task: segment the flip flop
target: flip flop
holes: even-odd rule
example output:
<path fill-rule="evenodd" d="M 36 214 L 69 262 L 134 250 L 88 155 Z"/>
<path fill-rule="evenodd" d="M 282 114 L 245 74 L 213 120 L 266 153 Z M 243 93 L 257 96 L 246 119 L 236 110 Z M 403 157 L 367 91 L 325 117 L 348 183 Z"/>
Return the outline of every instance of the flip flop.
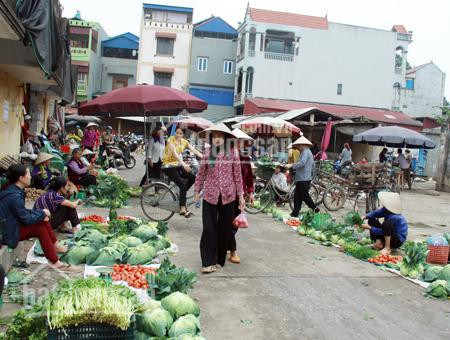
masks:
<path fill-rule="evenodd" d="M 184 214 L 185 218 L 189 218 L 193 216 L 195 214 L 193 213 L 194 212 L 188 211 Z"/>
<path fill-rule="evenodd" d="M 202 272 L 203 274 L 207 274 L 215 272 L 217 270 L 216 266 L 207 266 L 209 267 L 204 267 L 202 268 Z"/>

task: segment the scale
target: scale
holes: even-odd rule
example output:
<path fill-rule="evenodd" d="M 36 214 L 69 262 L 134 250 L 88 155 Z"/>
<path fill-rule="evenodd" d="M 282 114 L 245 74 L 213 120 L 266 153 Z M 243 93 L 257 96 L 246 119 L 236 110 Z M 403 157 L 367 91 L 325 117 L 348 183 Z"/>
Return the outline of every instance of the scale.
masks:
<path fill-rule="evenodd" d="M 99 267 L 101 268 L 96 268 L 95 271 L 100 274 L 100 278 L 104 280 L 105 282 L 112 283 L 112 279 L 111 275 L 113 271 L 113 269 L 109 267 Z"/>

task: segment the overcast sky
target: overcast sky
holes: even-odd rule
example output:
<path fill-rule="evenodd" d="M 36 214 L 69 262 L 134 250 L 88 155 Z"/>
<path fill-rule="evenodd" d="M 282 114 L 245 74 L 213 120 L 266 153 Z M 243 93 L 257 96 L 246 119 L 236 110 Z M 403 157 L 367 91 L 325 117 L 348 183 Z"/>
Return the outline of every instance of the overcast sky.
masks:
<path fill-rule="evenodd" d="M 449 75 L 450 69 L 450 0 L 444 0 L 304 0 L 251 0 L 249 5 L 259 8 L 318 16 L 324 16 L 328 13 L 329 21 L 390 30 L 393 24 L 403 24 L 409 30 L 413 31 L 413 41 L 409 49 L 408 60 L 412 66 L 432 61 L 443 71 Z M 143 0 L 59 0 L 64 8 L 64 16 L 72 18 L 79 9 L 83 19 L 91 21 L 98 21 L 110 37 L 129 31 L 139 36 L 139 29 Z M 247 2 L 242 0 L 155 0 L 147 2 L 162 4 L 190 7 L 194 7 L 194 22 L 200 21 L 212 15 L 219 16 L 236 28 L 238 22 L 243 21 Z M 450 84 L 446 88 L 446 97 L 450 99 Z"/>

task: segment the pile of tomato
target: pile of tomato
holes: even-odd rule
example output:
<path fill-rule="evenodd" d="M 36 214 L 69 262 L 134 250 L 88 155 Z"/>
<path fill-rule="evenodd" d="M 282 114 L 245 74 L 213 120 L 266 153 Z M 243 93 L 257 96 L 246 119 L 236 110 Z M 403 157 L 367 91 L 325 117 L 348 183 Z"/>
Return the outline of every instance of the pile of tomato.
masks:
<path fill-rule="evenodd" d="M 300 221 L 297 219 L 288 219 L 290 220 L 286 220 L 288 221 L 286 222 L 288 226 L 295 227 L 301 226 L 299 225 L 301 224 Z"/>
<path fill-rule="evenodd" d="M 126 216 L 118 216 L 117 219 L 120 220 L 127 221 L 133 219 L 132 217 Z"/>
<path fill-rule="evenodd" d="M 383 255 L 378 255 L 378 256 L 371 258 L 368 259 L 368 262 L 376 264 L 381 264 L 392 263 L 396 264 L 398 262 L 402 260 L 402 258 L 401 256 Z"/>
<path fill-rule="evenodd" d="M 82 221 L 89 222 L 101 223 L 102 224 L 107 222 L 106 219 L 101 216 L 93 214 L 82 219 Z"/>
<path fill-rule="evenodd" d="M 111 275 L 113 281 L 125 281 L 131 287 L 141 289 L 148 289 L 149 286 L 146 277 L 147 274 L 151 274 L 155 275 L 157 269 L 141 266 L 132 266 L 128 264 L 115 264 L 113 267 L 113 272 Z"/>

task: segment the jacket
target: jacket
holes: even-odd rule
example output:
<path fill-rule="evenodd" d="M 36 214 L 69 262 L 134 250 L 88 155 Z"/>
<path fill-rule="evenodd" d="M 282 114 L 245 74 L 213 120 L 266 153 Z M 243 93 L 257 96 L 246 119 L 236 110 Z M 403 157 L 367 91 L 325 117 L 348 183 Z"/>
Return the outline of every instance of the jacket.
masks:
<path fill-rule="evenodd" d="M 408 225 L 403 215 L 399 214 L 393 214 L 383 207 L 379 209 L 374 211 L 373 211 L 366 215 L 367 219 L 374 218 L 384 218 L 384 221 L 390 221 L 395 227 L 394 231 L 397 236 L 402 243 L 406 241 L 408 232 Z M 382 234 L 382 228 L 371 227 L 374 233 L 378 234 Z"/>
<path fill-rule="evenodd" d="M 312 153 L 309 148 L 305 148 L 307 149 L 303 150 L 297 163 L 294 163 L 292 167 L 295 171 L 294 182 L 311 181 L 314 169 L 314 162 Z"/>
<path fill-rule="evenodd" d="M 12 248 L 16 248 L 19 242 L 19 226 L 23 226 L 32 225 L 40 222 L 45 219 L 45 214 L 43 210 L 30 210 L 25 207 L 25 195 L 24 191 L 15 185 L 11 185 L 6 189 L 0 192 L 0 220 L 4 221 L 2 229 L 3 238 L 2 243 Z"/>
<path fill-rule="evenodd" d="M 88 170 L 81 160 L 77 160 L 73 158 L 69 161 L 68 166 L 68 176 L 69 180 L 75 184 L 78 184 L 79 180 L 85 175 L 87 174 Z"/>

